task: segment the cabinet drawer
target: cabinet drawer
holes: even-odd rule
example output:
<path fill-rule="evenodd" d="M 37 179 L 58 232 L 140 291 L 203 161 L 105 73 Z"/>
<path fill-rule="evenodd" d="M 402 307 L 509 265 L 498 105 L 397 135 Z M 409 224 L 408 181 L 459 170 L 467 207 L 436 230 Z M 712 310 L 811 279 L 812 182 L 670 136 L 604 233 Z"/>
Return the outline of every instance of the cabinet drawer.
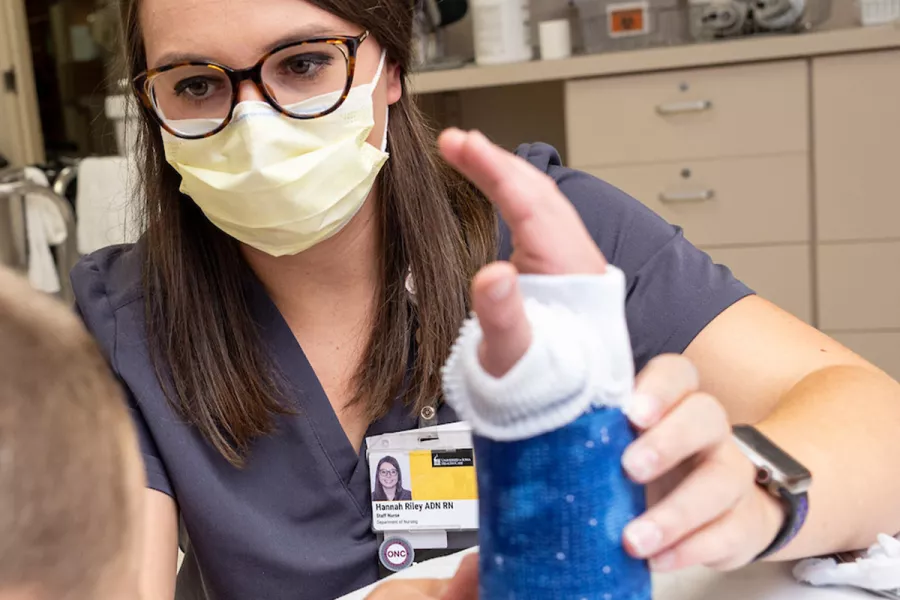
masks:
<path fill-rule="evenodd" d="M 703 246 L 798 242 L 805 242 L 810 240 L 810 209 L 808 159 L 804 153 L 783 156 L 699 161 L 593 169 L 592 173 L 630 194 L 667 220 L 684 228 L 686 237 L 695 244 Z"/>
<path fill-rule="evenodd" d="M 834 331 L 900 328 L 900 257 L 900 241 L 892 242 L 880 242 L 819 245 L 818 252 L 820 324 L 821 329 Z"/>
<path fill-rule="evenodd" d="M 900 236 L 900 189 L 897 184 L 897 168 L 900 149 L 900 50 L 817 59 L 813 62 L 815 149 L 819 238 L 826 241 L 883 239 Z"/>
<path fill-rule="evenodd" d="M 900 331 L 895 332 L 890 331 L 886 332 L 844 333 L 835 333 L 829 334 L 839 342 L 885 371 L 893 378 L 900 380 Z"/>
<path fill-rule="evenodd" d="M 812 296 L 810 246 L 806 244 L 770 247 L 705 249 L 715 262 L 728 266 L 737 277 L 753 289 L 760 296 L 770 301 L 804 321 L 811 322 L 812 316 Z"/>
<path fill-rule="evenodd" d="M 808 100 L 807 67 L 804 60 L 740 66 L 691 70 L 566 82 L 566 117 L 570 164 L 578 168 L 636 163 L 648 163 L 695 158 L 711 158 L 808 151 Z"/>

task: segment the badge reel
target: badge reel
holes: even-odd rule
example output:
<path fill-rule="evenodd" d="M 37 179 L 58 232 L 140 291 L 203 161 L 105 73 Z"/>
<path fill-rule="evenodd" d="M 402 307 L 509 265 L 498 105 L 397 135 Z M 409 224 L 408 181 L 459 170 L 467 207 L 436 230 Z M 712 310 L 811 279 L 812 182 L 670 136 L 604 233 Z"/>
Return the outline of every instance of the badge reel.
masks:
<path fill-rule="evenodd" d="M 419 429 L 370 437 L 366 441 L 371 483 L 373 526 L 379 541 L 380 573 L 382 577 L 409 567 L 415 562 L 452 554 L 477 544 L 478 514 L 477 485 L 471 429 L 465 422 L 436 426 L 427 426 L 432 419 L 424 412 L 420 421 L 425 427 Z"/>

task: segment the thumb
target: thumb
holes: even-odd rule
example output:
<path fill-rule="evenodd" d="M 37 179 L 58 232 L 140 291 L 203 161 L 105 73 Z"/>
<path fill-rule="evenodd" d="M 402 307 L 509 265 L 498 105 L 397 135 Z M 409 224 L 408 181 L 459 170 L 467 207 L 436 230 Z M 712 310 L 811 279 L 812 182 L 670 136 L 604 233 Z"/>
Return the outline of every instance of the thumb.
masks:
<path fill-rule="evenodd" d="M 518 273 L 514 266 L 507 262 L 495 262 L 481 269 L 474 279 L 472 286 L 473 306 L 483 333 L 483 337 L 479 352 L 479 358 L 483 369 L 494 377 L 502 377 L 524 355 L 531 343 L 531 328 L 524 311 L 523 301 L 517 279 Z"/>
<path fill-rule="evenodd" d="M 479 563 L 477 554 L 473 554 L 465 557 L 461 563 L 455 575 L 448 583 L 441 596 L 442 600 L 478 600 L 479 594 L 478 586 L 479 574 Z"/>

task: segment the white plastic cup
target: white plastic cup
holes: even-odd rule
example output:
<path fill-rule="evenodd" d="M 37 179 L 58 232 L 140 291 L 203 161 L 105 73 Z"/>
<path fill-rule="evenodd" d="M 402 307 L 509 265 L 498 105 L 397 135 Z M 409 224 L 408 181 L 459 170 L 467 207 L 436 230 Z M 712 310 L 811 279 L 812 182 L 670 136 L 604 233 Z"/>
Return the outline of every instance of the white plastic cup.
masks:
<path fill-rule="evenodd" d="M 539 37 L 541 60 L 553 60 L 566 58 L 572 55 L 570 25 L 568 19 L 558 19 L 556 20 L 544 21 L 539 24 Z"/>

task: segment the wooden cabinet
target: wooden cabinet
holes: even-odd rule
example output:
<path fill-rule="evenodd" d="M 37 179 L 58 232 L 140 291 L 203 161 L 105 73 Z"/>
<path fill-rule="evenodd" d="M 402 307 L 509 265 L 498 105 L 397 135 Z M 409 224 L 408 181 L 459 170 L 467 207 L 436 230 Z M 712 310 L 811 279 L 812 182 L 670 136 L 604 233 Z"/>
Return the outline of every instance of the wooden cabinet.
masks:
<path fill-rule="evenodd" d="M 567 134 L 570 164 L 577 168 L 668 161 L 805 152 L 808 148 L 808 74 L 805 60 L 717 68 L 697 69 L 566 82 Z"/>
<path fill-rule="evenodd" d="M 668 221 L 683 226 L 687 238 L 698 246 L 710 246 L 809 242 L 810 236 L 809 160 L 806 154 L 703 160 L 684 160 L 678 162 L 590 169 L 591 173 L 626 191 Z"/>
<path fill-rule="evenodd" d="M 900 331 L 900 240 L 894 241 L 848 244 L 836 244 L 820 245 L 818 251 L 819 293 L 820 318 L 819 324 L 822 329 L 832 331 L 849 331 L 895 329 Z"/>
<path fill-rule="evenodd" d="M 566 89 L 568 156 L 573 167 L 585 169 L 632 195 L 668 221 L 684 228 L 685 236 L 764 297 L 807 322 L 814 322 L 809 137 L 810 120 L 808 62 L 796 60 L 737 66 L 687 70 L 568 82 Z"/>
<path fill-rule="evenodd" d="M 900 164 L 900 50 L 814 59 L 812 72 L 818 238 L 823 241 L 872 240 L 900 237 L 900 185 L 897 171 Z"/>
<path fill-rule="evenodd" d="M 715 262 L 728 266 L 736 276 L 748 285 L 760 296 L 772 302 L 805 322 L 812 323 L 812 293 L 811 250 L 808 244 L 795 245 L 708 249 L 708 253 Z"/>
<path fill-rule="evenodd" d="M 900 380 L 900 331 L 889 332 L 865 332 L 859 333 L 829 332 L 836 340 L 885 371 L 894 378 Z"/>
<path fill-rule="evenodd" d="M 815 177 L 819 327 L 896 378 L 900 378 L 900 215 L 900 184 L 896 173 L 900 162 L 900 50 L 894 50 L 814 59 L 812 64 L 814 163 Z"/>
<path fill-rule="evenodd" d="M 815 58 L 578 80 L 565 83 L 566 129 L 570 165 L 589 171 L 634 196 L 665 219 L 684 228 L 686 237 L 732 271 L 762 296 L 833 336 L 893 375 L 900 376 L 900 192 L 897 171 L 900 160 L 900 49 Z"/>

